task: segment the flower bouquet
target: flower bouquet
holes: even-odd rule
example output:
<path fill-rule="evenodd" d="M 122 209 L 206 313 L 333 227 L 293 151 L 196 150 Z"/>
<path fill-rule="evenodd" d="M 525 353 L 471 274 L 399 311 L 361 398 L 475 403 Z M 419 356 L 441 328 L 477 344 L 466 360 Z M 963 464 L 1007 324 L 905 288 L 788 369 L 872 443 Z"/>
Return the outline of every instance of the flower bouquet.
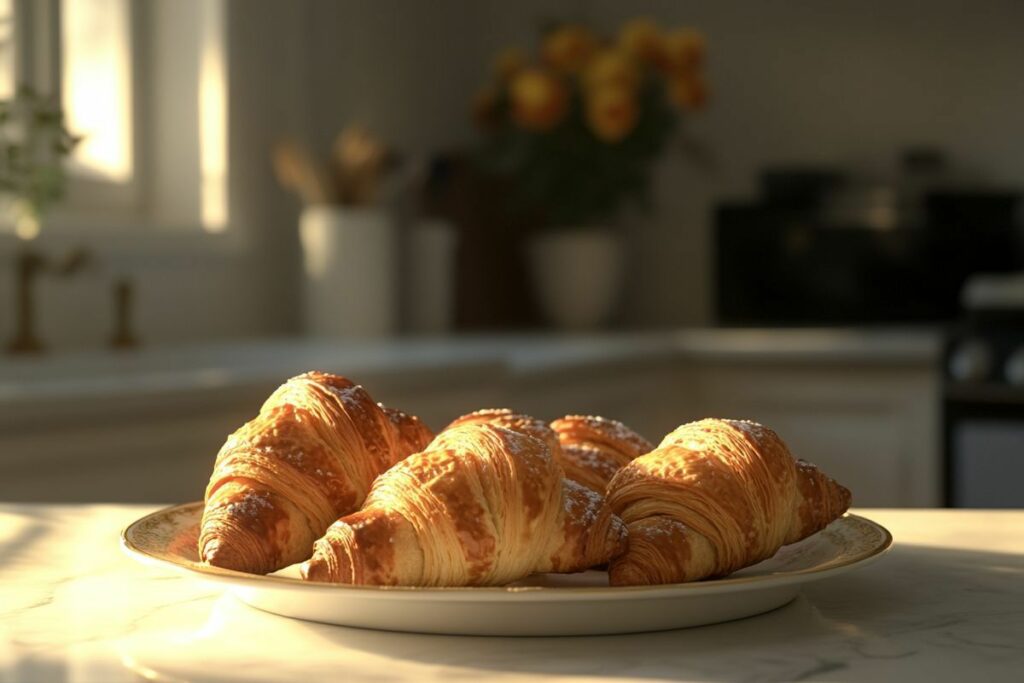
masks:
<path fill-rule="evenodd" d="M 702 108 L 708 100 L 708 87 L 702 73 L 705 56 L 705 39 L 690 27 L 664 31 L 648 19 L 636 19 L 626 23 L 614 38 L 602 37 L 585 26 L 570 24 L 555 26 L 543 35 L 538 55 L 530 58 L 517 49 L 504 50 L 497 58 L 493 78 L 474 99 L 474 118 L 485 135 L 480 157 L 484 171 L 501 179 L 507 194 L 506 213 L 540 231 L 528 243 L 531 273 L 542 310 L 556 326 L 568 329 L 595 328 L 608 321 L 613 312 L 623 271 L 622 245 L 610 226 L 626 203 L 648 206 L 653 162 L 667 149 L 684 115 Z"/>
<path fill-rule="evenodd" d="M 540 227 L 572 228 L 607 222 L 628 201 L 647 203 L 652 164 L 665 150 L 683 115 L 705 106 L 709 89 L 701 71 L 705 60 L 705 40 L 698 31 L 684 27 L 665 32 L 648 19 L 636 19 L 626 23 L 614 39 L 603 38 L 583 25 L 562 24 L 544 33 L 537 57 L 529 58 L 518 49 L 507 49 L 497 57 L 492 80 L 478 93 L 473 106 L 474 118 L 484 134 L 483 159 L 486 168 L 509 181 L 512 209 L 533 217 Z"/>

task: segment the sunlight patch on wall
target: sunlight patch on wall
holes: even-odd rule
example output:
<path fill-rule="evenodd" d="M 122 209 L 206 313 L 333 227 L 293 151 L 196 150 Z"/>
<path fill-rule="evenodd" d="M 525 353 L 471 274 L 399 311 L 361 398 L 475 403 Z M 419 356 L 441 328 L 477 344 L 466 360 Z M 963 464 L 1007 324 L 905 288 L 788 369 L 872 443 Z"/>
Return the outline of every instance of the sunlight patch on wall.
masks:
<path fill-rule="evenodd" d="M 226 228 L 228 219 L 227 190 L 227 85 L 225 59 L 224 0 L 209 0 L 201 4 L 201 19 L 202 33 L 200 46 L 199 103 L 200 166 L 201 178 L 201 218 L 204 229 L 209 232 L 221 232 Z"/>
<path fill-rule="evenodd" d="M 61 3 L 62 95 L 69 130 L 85 137 L 72 156 L 70 168 L 83 174 L 118 182 L 125 182 L 131 179 L 133 171 L 132 146 L 132 102 L 130 16 L 129 0 L 65 0 Z"/>
<path fill-rule="evenodd" d="M 15 89 L 15 54 L 14 31 L 13 0 L 0 0 L 0 99 L 8 99 L 13 96 Z"/>

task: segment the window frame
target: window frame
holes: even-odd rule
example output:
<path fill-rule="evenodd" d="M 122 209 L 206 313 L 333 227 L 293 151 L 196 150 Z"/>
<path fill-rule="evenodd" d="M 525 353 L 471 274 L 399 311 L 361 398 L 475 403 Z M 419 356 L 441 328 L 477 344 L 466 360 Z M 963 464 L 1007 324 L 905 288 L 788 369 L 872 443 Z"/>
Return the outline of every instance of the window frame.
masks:
<path fill-rule="evenodd" d="M 129 44 L 132 133 L 131 137 L 132 173 L 130 181 L 121 182 L 85 176 L 68 167 L 65 197 L 46 213 L 42 235 L 44 239 L 84 236 L 101 242 L 132 243 L 148 253 L 150 243 L 185 240 L 198 246 L 213 241 L 237 250 L 247 240 L 233 225 L 230 208 L 230 150 L 224 137 L 226 167 L 223 179 L 227 213 L 225 222 L 207 226 L 202 206 L 201 138 L 192 139 L 193 131 L 179 128 L 179 120 L 168 114 L 164 100 L 183 96 L 159 86 L 170 63 L 166 48 L 192 35 L 193 27 L 167 22 L 163 14 L 170 10 L 177 14 L 177 0 L 129 1 Z M 40 91 L 61 99 L 61 0 L 12 0 L 14 49 L 14 84 L 30 84 Z M 229 79 L 227 20 L 228 0 L 192 0 L 192 12 L 202 15 L 206 2 L 218 2 L 221 17 L 217 22 L 225 79 Z M 165 148 L 178 149 L 182 144 L 197 145 L 194 151 L 196 167 L 178 169 L 176 164 L 159 163 L 155 155 Z M 0 214 L 0 253 L 8 236 L 14 237 L 13 221 L 6 211 Z M 195 176 L 195 188 L 182 188 L 182 175 Z M 195 86 L 197 105 L 202 81 L 197 72 Z M 224 98 L 228 97 L 228 82 L 224 81 Z M 198 61 L 203 57 L 201 51 L 193 57 Z M 225 109 L 225 125 L 230 114 Z"/>
<path fill-rule="evenodd" d="M 77 172 L 72 166 L 66 166 L 66 189 L 64 198 L 49 212 L 46 222 L 47 229 L 106 223 L 116 230 L 131 225 L 134 230 L 141 224 L 152 223 L 150 189 L 151 170 L 147 150 L 152 127 L 145 95 L 146 75 L 149 64 L 146 35 L 148 4 L 129 0 L 126 4 L 128 15 L 128 41 L 130 100 L 129 107 L 132 130 L 130 138 L 130 157 L 132 171 L 127 181 L 106 180 Z M 13 0 L 14 22 L 14 87 L 25 83 L 53 97 L 63 106 L 62 79 L 61 0 Z"/>
<path fill-rule="evenodd" d="M 145 99 L 141 92 L 145 82 L 142 76 L 146 72 L 147 62 L 142 46 L 146 43 L 144 33 L 146 24 L 144 19 L 147 3 L 126 0 L 127 10 L 130 100 L 129 105 L 129 117 L 132 127 L 130 142 L 131 175 L 129 180 L 122 182 L 101 179 L 78 173 L 71 166 L 67 170 L 67 195 L 59 208 L 69 211 L 94 213 L 112 210 L 118 214 L 139 215 L 149 205 L 145 192 L 149 175 L 145 152 L 149 121 L 144 107 Z M 55 18 L 51 52 L 55 60 L 56 96 L 62 98 L 63 75 L 62 71 L 61 16 L 61 0 L 44 0 L 53 5 Z"/>

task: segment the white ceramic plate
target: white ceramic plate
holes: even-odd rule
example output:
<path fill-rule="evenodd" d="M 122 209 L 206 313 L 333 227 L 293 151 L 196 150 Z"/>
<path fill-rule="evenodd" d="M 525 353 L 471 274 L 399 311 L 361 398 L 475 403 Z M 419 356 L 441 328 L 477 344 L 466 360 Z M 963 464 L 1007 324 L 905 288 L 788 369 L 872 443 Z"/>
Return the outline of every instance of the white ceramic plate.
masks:
<path fill-rule="evenodd" d="M 780 607 L 796 597 L 802 584 L 836 575 L 875 560 L 893 543 L 889 531 L 864 517 L 849 514 L 809 538 L 781 549 L 773 558 L 722 579 L 683 584 L 614 588 L 607 586 L 607 573 L 592 571 L 571 575 L 536 575 L 515 584 L 497 588 L 430 588 L 350 586 L 301 581 L 295 566 L 267 576 L 225 570 L 200 563 L 197 554 L 197 538 L 203 503 L 195 502 L 163 509 L 137 520 L 122 532 L 122 545 L 134 558 L 184 572 L 220 585 L 253 607 L 289 617 L 356 627 L 428 633 L 515 636 L 583 635 L 653 631 L 709 624 L 755 615 Z"/>

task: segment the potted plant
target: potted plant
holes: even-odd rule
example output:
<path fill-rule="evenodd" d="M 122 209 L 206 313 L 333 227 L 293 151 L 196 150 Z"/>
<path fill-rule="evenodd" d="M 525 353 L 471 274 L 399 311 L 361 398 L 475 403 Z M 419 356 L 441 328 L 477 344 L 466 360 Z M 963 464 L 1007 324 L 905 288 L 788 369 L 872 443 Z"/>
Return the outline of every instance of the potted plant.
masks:
<path fill-rule="evenodd" d="M 682 115 L 702 108 L 709 92 L 701 72 L 705 51 L 704 38 L 693 29 L 683 28 L 665 32 L 648 19 L 636 19 L 626 23 L 614 39 L 603 38 L 583 25 L 561 24 L 544 33 L 538 55 L 531 59 L 516 49 L 503 51 L 497 59 L 492 80 L 474 100 L 474 116 L 484 135 L 480 158 L 485 168 L 505 179 L 509 187 L 509 210 L 527 216 L 536 229 L 528 244 L 531 271 L 543 311 L 562 328 L 589 328 L 605 323 L 613 311 L 623 272 L 622 245 L 614 226 L 626 205 L 648 206 L 652 166 L 671 141 Z"/>
<path fill-rule="evenodd" d="M 65 186 L 64 160 L 82 139 L 70 133 L 65 126 L 63 113 L 57 101 L 38 93 L 31 86 L 20 85 L 12 99 L 0 101 L 0 192 L 9 203 L 17 236 L 23 240 L 31 240 L 38 236 L 44 213 L 63 197 Z"/>

